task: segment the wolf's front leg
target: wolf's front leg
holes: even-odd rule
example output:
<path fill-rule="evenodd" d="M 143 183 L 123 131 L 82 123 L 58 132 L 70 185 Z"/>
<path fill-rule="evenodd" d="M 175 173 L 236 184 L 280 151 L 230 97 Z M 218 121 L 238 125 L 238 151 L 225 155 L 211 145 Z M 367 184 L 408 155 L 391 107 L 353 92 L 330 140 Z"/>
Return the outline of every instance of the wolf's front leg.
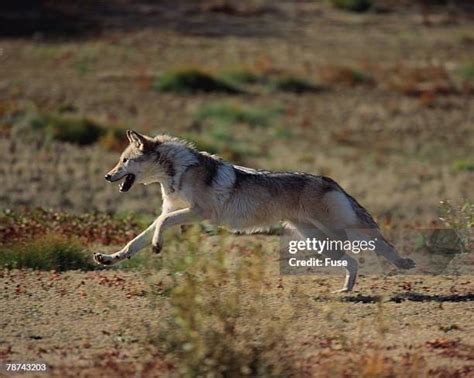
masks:
<path fill-rule="evenodd" d="M 97 263 L 105 265 L 110 265 L 116 263 L 125 259 L 125 258 L 129 258 L 149 244 L 152 238 L 154 231 L 159 220 L 161 216 L 160 216 L 145 230 L 140 234 L 132 240 L 121 250 L 113 254 L 109 255 L 98 253 L 94 253 L 94 259 Z"/>
<path fill-rule="evenodd" d="M 152 248 L 155 253 L 160 253 L 163 246 L 163 233 L 166 229 L 175 225 L 190 223 L 201 218 L 190 208 L 186 208 L 184 209 L 177 210 L 169 213 L 160 215 L 156 223 L 152 241 Z"/>

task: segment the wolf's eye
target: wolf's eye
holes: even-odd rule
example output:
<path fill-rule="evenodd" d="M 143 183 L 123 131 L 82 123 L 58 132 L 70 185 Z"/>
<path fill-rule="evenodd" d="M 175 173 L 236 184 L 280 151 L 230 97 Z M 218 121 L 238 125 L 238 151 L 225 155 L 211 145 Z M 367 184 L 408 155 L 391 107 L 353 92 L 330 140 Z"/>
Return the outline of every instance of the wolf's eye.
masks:
<path fill-rule="evenodd" d="M 126 163 L 128 159 L 127 158 L 123 158 L 122 161 L 122 163 Z"/>

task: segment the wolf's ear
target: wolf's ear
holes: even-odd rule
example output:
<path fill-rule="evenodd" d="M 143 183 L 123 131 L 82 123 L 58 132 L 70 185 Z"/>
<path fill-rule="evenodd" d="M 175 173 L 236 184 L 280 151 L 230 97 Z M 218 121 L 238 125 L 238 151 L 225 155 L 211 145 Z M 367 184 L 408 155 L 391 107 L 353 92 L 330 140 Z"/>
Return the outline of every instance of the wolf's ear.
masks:
<path fill-rule="evenodd" d="M 152 140 L 151 140 L 147 137 L 139 133 L 132 130 L 127 130 L 126 134 L 128 139 L 130 143 L 135 145 L 135 147 L 144 152 L 151 149 L 153 144 Z"/>
<path fill-rule="evenodd" d="M 134 143 L 134 139 L 133 141 L 132 136 L 133 131 L 131 130 L 126 130 L 126 135 L 130 143 Z"/>

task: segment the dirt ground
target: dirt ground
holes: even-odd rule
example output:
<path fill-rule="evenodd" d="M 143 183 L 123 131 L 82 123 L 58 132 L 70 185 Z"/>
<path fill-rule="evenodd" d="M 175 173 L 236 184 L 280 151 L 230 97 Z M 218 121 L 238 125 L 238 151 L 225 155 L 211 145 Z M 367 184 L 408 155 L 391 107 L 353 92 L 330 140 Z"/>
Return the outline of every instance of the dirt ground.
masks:
<path fill-rule="evenodd" d="M 273 315 L 280 316 L 289 309 L 284 305 L 290 300 L 298 305 L 291 308 L 295 315 L 291 324 L 279 336 L 285 354 L 274 358 L 291 358 L 298 365 L 294 376 L 359 376 L 367 362 L 363 359 L 383 357 L 384 377 L 394 365 L 400 375 L 403 369 L 413 377 L 430 376 L 470 376 L 474 371 L 474 330 L 472 322 L 472 294 L 474 287 L 472 276 L 446 277 L 421 276 L 361 277 L 356 292 L 350 295 L 332 295 L 327 292 L 341 284 L 341 277 L 307 278 L 279 277 L 275 274 L 265 294 L 268 300 L 281 305 L 282 311 Z M 175 366 L 150 341 L 152 325 L 163 323 L 169 309 L 164 300 L 152 306 L 146 294 L 147 287 L 141 274 L 117 271 L 53 273 L 48 272 L 2 271 L 1 278 L 3 291 L 0 302 L 3 313 L 1 321 L 2 332 L 0 356 L 11 361 L 26 361 L 47 363 L 52 376 L 157 376 L 176 375 Z M 427 296 L 420 302 L 408 300 L 397 303 L 389 301 L 395 294 L 406 293 L 408 287 L 410 293 L 422 293 Z M 360 371 L 343 368 L 355 362 Z M 383 296 L 384 300 L 381 304 L 369 296 Z M 298 284 L 297 295 L 289 289 Z"/>

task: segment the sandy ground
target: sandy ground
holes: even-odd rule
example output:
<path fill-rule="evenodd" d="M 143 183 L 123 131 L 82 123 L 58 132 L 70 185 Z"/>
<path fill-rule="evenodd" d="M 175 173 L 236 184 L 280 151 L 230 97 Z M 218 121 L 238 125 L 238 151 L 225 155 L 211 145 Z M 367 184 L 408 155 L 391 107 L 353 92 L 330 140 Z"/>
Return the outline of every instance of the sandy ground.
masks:
<path fill-rule="evenodd" d="M 411 375 L 468 376 L 474 372 L 474 327 L 472 322 L 474 281 L 471 276 L 448 277 L 434 276 L 397 276 L 361 277 L 356 291 L 352 294 L 334 295 L 328 292 L 340 285 L 341 278 L 336 276 L 316 277 L 271 277 L 265 297 L 282 308 L 281 312 L 289 310 L 285 303 L 291 302 L 292 319 L 287 328 L 281 330 L 281 341 L 284 345 L 285 355 L 295 361 L 302 376 L 327 376 L 342 374 L 340 364 L 355 363 L 361 368 L 365 365 L 364 358 L 377 358 L 380 353 L 388 367 L 395 360 L 397 366 L 406 366 Z M 161 354 L 159 347 L 150 344 L 152 325 L 165 319 L 168 309 L 165 299 L 157 304 L 149 300 L 144 275 L 136 272 L 111 271 L 58 273 L 52 272 L 12 271 L 5 270 L 1 274 L 2 293 L 0 303 L 3 314 L 1 320 L 0 358 L 5 361 L 34 362 L 46 363 L 50 369 L 49 373 L 56 376 L 128 376 L 133 371 L 135 375 L 150 376 L 175 373 L 173 364 Z M 397 295 L 408 295 L 408 300 L 393 302 Z M 378 303 L 375 296 L 382 296 L 382 302 Z"/>

